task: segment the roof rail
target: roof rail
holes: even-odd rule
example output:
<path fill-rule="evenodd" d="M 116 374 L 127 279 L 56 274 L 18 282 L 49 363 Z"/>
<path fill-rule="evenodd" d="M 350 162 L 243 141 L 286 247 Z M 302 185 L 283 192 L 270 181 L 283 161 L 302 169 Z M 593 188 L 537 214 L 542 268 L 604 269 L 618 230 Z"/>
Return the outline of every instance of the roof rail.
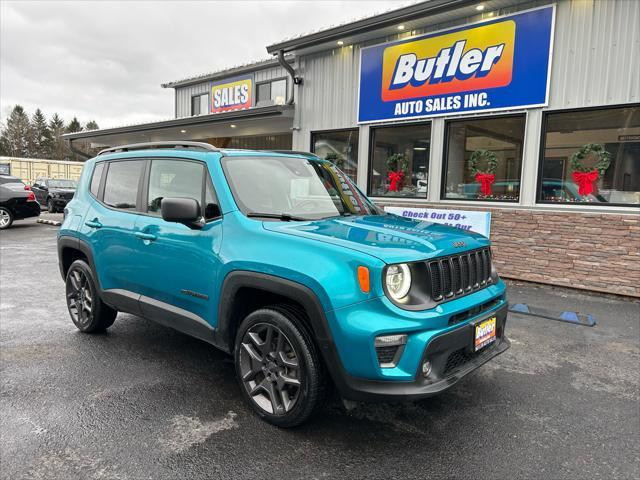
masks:
<path fill-rule="evenodd" d="M 190 149 L 195 149 L 211 151 L 219 151 L 219 149 L 212 145 L 204 142 L 184 141 L 160 141 L 156 142 L 149 142 L 125 145 L 109 148 L 102 150 L 98 153 L 98 156 L 103 154 L 147 149 L 158 148 Z"/>

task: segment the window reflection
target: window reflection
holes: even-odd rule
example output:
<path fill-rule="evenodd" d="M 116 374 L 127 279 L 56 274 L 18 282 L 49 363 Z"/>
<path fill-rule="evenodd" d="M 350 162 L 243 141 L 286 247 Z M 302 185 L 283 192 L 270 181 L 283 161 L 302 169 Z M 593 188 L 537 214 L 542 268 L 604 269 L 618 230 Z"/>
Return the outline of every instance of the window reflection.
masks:
<path fill-rule="evenodd" d="M 519 198 L 520 181 L 525 125 L 525 115 L 477 119 L 447 122 L 447 136 L 448 140 L 445 173 L 445 189 L 443 197 L 447 199 L 455 199 L 517 202 Z"/>
<path fill-rule="evenodd" d="M 538 194 L 539 201 L 549 203 L 606 203 L 622 205 L 640 205 L 640 107 L 635 105 L 628 107 L 582 110 L 547 114 L 544 138 L 544 152 Z M 573 156 L 588 145 L 599 145 L 610 155 L 610 163 L 604 171 L 593 174 L 590 179 L 582 180 L 574 175 L 576 164 L 571 161 Z M 577 164 L 585 174 L 597 170 L 598 154 L 592 152 L 585 155 Z M 588 182 L 583 187 L 582 195 L 580 189 L 580 181 Z"/>
<path fill-rule="evenodd" d="M 371 196 L 406 197 L 427 197 L 428 165 L 430 150 L 431 124 L 426 124 L 376 128 L 371 130 L 372 140 L 372 162 L 369 183 Z"/>

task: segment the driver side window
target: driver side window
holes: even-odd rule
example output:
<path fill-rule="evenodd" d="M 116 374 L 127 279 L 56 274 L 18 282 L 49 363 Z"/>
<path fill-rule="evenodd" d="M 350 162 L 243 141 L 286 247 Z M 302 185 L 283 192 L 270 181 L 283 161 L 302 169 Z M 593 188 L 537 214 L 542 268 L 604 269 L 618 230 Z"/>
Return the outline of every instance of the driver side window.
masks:
<path fill-rule="evenodd" d="M 197 200 L 202 206 L 204 169 L 203 164 L 196 162 L 180 160 L 153 160 L 151 164 L 147 203 L 147 209 L 149 214 L 161 216 L 161 202 L 164 197 L 171 197 L 192 198 Z"/>

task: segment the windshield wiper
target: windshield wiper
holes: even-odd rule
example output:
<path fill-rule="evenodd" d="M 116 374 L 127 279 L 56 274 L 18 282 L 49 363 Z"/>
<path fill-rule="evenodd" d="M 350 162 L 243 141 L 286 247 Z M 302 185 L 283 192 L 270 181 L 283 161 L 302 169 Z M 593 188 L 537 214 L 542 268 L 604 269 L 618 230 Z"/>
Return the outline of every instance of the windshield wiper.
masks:
<path fill-rule="evenodd" d="M 294 216 L 287 213 L 282 213 L 278 214 L 274 213 L 266 213 L 250 212 L 245 215 L 248 217 L 269 218 L 278 219 L 284 221 L 308 221 L 312 219 L 310 219 Z"/>

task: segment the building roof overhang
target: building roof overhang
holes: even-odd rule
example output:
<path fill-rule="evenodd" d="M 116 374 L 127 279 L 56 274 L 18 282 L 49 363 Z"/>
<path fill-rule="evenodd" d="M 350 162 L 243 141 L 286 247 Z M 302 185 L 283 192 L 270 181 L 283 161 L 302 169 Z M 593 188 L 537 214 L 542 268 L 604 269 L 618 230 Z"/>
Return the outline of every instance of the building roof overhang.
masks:
<path fill-rule="evenodd" d="M 221 70 L 203 74 L 179 80 L 169 82 L 161 84 L 161 88 L 178 88 L 187 86 L 208 81 L 217 80 L 250 73 L 261 70 L 278 66 L 279 62 L 277 58 L 270 58 L 253 62 L 242 65 L 235 66 Z M 285 59 L 289 64 L 294 62 L 294 56 L 286 56 Z"/>
<path fill-rule="evenodd" d="M 531 1 L 529 0 L 429 0 L 418 3 L 326 29 L 292 38 L 267 46 L 267 52 L 274 55 L 279 51 L 286 53 L 294 52 L 298 55 L 335 48 L 338 41 L 346 46 L 368 41 L 375 38 L 379 38 L 400 33 L 398 26 L 402 24 L 405 28 L 403 32 L 408 32 L 433 25 L 444 25 L 461 18 L 476 16 L 482 13 L 475 8 L 481 3 L 484 8 L 483 12 L 490 12 Z"/>
<path fill-rule="evenodd" d="M 61 135 L 60 138 L 70 141 L 83 139 L 84 140 L 97 140 L 101 137 L 134 133 L 155 132 L 165 130 L 172 130 L 178 127 L 190 127 L 208 125 L 225 124 L 247 120 L 255 120 L 263 118 L 284 117 L 293 115 L 294 105 L 271 105 L 263 107 L 257 107 L 221 113 L 215 113 L 140 124 L 129 125 L 98 130 L 70 133 Z"/>

